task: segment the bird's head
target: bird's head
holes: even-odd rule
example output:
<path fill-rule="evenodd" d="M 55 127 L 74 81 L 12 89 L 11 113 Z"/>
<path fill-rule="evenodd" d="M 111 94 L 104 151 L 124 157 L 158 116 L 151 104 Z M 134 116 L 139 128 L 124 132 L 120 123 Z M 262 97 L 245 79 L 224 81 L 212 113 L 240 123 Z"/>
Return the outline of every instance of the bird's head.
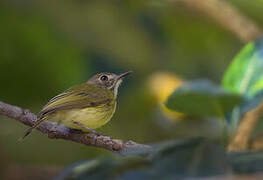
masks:
<path fill-rule="evenodd" d="M 106 88 L 110 90 L 114 93 L 115 97 L 117 96 L 118 90 L 119 87 L 122 81 L 122 79 L 131 73 L 131 71 L 129 71 L 118 75 L 113 73 L 105 72 L 97 74 L 90 78 L 87 82 L 87 83 L 92 84 L 94 84 L 98 86 Z"/>

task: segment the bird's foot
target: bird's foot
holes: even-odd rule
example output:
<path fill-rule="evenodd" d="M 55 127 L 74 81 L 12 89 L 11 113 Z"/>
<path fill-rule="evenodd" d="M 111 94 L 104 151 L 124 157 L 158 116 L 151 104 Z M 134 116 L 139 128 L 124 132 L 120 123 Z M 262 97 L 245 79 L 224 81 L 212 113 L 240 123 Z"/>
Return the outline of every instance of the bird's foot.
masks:
<path fill-rule="evenodd" d="M 89 132 L 98 136 L 107 136 L 105 134 L 98 132 L 91 128 L 86 127 L 86 126 L 79 122 L 74 121 L 73 123 L 88 131 Z"/>
<path fill-rule="evenodd" d="M 57 126 L 55 125 L 53 126 L 49 129 L 48 136 L 50 138 L 55 138 L 57 133 Z"/>

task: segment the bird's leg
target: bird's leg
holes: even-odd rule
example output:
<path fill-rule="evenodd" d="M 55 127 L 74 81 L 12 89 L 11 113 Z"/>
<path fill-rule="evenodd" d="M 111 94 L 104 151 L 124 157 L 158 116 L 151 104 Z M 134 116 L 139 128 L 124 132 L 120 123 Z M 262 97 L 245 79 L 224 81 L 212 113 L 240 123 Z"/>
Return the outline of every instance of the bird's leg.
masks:
<path fill-rule="evenodd" d="M 52 126 L 50 130 L 51 133 L 55 133 L 57 131 L 57 127 L 56 126 Z"/>
<path fill-rule="evenodd" d="M 106 136 L 102 133 L 98 132 L 91 128 L 86 127 L 86 126 L 79 122 L 74 121 L 73 123 L 87 130 L 87 131 L 96 135 L 101 135 Z"/>
<path fill-rule="evenodd" d="M 57 128 L 61 123 L 61 119 L 59 119 L 54 126 L 51 127 L 50 132 L 52 133 L 56 133 L 57 132 Z"/>
<path fill-rule="evenodd" d="M 61 124 L 62 120 L 60 118 L 59 120 L 55 122 L 53 126 L 51 127 L 49 131 L 51 132 L 49 133 L 51 137 L 52 136 L 56 135 L 57 132 L 59 128 L 58 128 Z"/>
<path fill-rule="evenodd" d="M 57 125 L 52 126 L 49 130 L 48 137 L 55 137 L 57 132 Z"/>

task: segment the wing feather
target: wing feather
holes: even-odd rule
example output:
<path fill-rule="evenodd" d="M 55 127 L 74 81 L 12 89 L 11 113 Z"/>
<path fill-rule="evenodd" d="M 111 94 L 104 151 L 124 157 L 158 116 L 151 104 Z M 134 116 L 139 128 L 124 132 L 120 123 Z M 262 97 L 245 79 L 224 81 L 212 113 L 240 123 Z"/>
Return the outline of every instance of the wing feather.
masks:
<path fill-rule="evenodd" d="M 40 119 L 41 118 L 48 114 L 59 110 L 74 109 L 100 106 L 98 105 L 109 103 L 113 100 L 114 96 L 112 92 L 111 91 L 107 89 L 103 89 L 91 84 L 83 83 L 83 84 L 73 87 L 58 95 L 51 99 L 41 111 L 39 115 Z"/>

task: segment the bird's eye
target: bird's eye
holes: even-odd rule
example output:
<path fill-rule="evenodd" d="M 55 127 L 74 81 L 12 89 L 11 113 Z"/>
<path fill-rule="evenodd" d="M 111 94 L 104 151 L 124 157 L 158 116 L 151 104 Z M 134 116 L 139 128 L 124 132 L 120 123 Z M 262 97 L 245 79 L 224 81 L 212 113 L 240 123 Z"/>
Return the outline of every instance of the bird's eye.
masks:
<path fill-rule="evenodd" d="M 101 81 L 107 81 L 108 79 L 109 78 L 105 75 L 102 75 L 100 78 Z"/>

